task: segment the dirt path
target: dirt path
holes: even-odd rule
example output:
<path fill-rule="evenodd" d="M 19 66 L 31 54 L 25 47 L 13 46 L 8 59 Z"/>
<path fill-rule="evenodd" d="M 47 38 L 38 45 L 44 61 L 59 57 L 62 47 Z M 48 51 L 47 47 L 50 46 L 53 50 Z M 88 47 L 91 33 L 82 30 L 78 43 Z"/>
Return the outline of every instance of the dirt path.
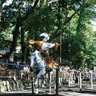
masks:
<path fill-rule="evenodd" d="M 18 92 L 14 91 L 16 92 L 10 92 L 12 93 L 9 92 L 1 93 L 0 96 L 57 96 L 55 94 L 49 94 L 45 93 L 39 94 L 31 94 L 31 91 L 25 90 L 27 91 L 16 91 Z M 96 93 L 92 93 L 88 92 L 90 93 L 82 92 L 84 93 L 74 92 L 67 91 L 63 91 L 58 93 L 60 94 L 58 96 L 96 96 Z"/>
<path fill-rule="evenodd" d="M 69 96 L 96 96 L 96 94 L 84 93 L 71 92 L 62 92 L 58 95 Z"/>

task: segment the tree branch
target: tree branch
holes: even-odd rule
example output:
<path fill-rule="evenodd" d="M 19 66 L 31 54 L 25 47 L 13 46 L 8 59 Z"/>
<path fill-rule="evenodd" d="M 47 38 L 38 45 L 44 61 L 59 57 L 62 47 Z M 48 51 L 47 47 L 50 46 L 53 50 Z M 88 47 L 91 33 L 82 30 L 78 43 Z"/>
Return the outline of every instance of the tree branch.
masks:
<path fill-rule="evenodd" d="M 68 18 L 67 19 L 64 23 L 65 24 L 69 22 L 70 22 L 70 21 L 77 12 L 76 11 Z"/>

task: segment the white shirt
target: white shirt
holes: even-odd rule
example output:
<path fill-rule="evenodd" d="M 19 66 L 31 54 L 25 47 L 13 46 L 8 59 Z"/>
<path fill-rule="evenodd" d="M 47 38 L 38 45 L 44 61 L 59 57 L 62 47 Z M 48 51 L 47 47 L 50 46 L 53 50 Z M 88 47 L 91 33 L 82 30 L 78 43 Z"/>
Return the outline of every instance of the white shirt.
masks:
<path fill-rule="evenodd" d="M 54 47 L 54 44 L 48 43 L 43 43 L 41 47 L 42 50 L 48 50 L 50 48 Z"/>

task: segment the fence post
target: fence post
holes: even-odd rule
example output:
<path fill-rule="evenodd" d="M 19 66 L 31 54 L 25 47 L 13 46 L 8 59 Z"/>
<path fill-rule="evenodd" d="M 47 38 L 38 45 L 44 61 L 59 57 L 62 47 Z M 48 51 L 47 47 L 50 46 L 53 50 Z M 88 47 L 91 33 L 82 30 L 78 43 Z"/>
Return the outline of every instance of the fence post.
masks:
<path fill-rule="evenodd" d="M 91 89 L 93 89 L 93 78 L 92 71 L 90 71 L 90 79 L 91 85 Z"/>
<path fill-rule="evenodd" d="M 51 94 L 51 75 L 49 71 L 48 75 L 49 83 L 48 81 L 49 85 L 49 91 Z"/>
<path fill-rule="evenodd" d="M 78 87 L 80 84 L 80 75 L 79 77 L 80 72 L 78 75 Z"/>
<path fill-rule="evenodd" d="M 69 76 L 68 85 L 70 88 L 70 73 L 69 71 Z"/>
<path fill-rule="evenodd" d="M 80 87 L 80 91 L 82 91 L 82 82 L 81 71 L 79 74 L 79 81 Z"/>
<path fill-rule="evenodd" d="M 30 75 L 32 75 L 31 80 L 32 78 L 31 82 L 32 92 L 33 95 L 34 93 L 34 88 L 33 83 L 34 81 L 33 74 Z"/>
<path fill-rule="evenodd" d="M 58 76 L 59 78 L 58 73 L 59 69 L 56 67 L 56 96 L 58 96 Z"/>

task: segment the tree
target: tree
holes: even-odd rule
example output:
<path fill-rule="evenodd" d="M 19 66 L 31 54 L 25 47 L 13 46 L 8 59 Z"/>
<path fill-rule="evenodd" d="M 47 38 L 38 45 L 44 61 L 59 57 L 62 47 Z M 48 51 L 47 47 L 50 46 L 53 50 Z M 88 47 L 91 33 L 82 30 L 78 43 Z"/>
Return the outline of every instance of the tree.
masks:
<path fill-rule="evenodd" d="M 21 0 L 21 2 L 20 3 L 18 2 L 19 3 L 18 6 L 17 6 L 18 8 L 17 8 L 18 13 L 17 15 L 16 18 L 13 18 L 13 19 L 16 19 L 15 27 L 12 33 L 13 33 L 13 42 L 12 42 L 12 45 L 10 50 L 10 53 L 9 53 L 9 61 L 13 61 L 13 55 L 16 47 L 17 41 L 18 40 L 18 36 L 19 36 L 20 30 L 19 29 L 21 27 L 22 23 L 25 20 L 25 18 L 27 19 L 29 15 L 30 16 L 30 14 L 34 10 L 39 0 L 36 0 L 34 1 L 34 5 L 33 6 L 28 8 L 28 10 L 26 11 L 26 14 L 23 14 L 23 12 L 21 12 L 23 8 L 23 5 L 24 5 L 25 0 Z M 14 0 L 13 3 L 11 5 L 13 4 L 14 5 L 14 3 L 16 3 L 16 1 Z M 21 16 L 22 14 L 23 16 Z M 33 3 L 33 2 L 30 2 Z M 16 5 L 16 4 L 15 5 Z M 13 11 L 13 10 L 12 10 Z M 13 14 L 12 14 L 13 15 Z"/>
<path fill-rule="evenodd" d="M 11 46 L 10 55 L 9 53 L 9 58 L 10 60 L 12 56 L 13 57 L 14 52 L 17 45 L 19 42 L 19 46 L 21 46 L 22 52 L 22 61 L 26 59 L 26 55 L 27 53 L 26 51 L 28 47 L 27 44 L 27 40 L 29 39 L 40 40 L 39 34 L 43 32 L 46 32 L 50 34 L 50 42 L 60 42 L 60 46 L 57 51 L 57 49 L 51 50 L 50 53 L 55 59 L 60 61 L 61 64 L 65 65 L 69 65 L 76 68 L 87 65 L 90 66 L 89 61 L 92 63 L 93 59 L 95 63 L 95 49 L 94 52 L 91 48 L 95 48 L 92 44 L 93 42 L 92 37 L 95 36 L 92 32 L 92 30 L 90 26 L 89 28 L 88 22 L 91 18 L 94 19 L 96 15 L 96 13 L 94 10 L 95 0 L 91 1 L 85 0 L 32 0 L 34 1 L 27 0 L 29 1 L 22 0 L 18 0 L 21 2 L 17 2 L 17 0 L 13 0 L 12 4 L 11 4 L 8 6 L 4 6 L 2 9 L 2 15 L 1 31 L 0 36 L 4 37 L 0 40 L 6 43 L 5 38 L 8 37 L 6 34 L 13 34 L 13 41 L 10 42 L 12 43 L 7 43 Z M 90 49 L 91 51 L 92 52 L 87 51 Z M 13 26 L 15 28 L 12 30 Z M 3 46 L 2 47 L 5 45 L 2 43 Z M 33 46 L 32 49 L 33 50 L 34 50 Z"/>

